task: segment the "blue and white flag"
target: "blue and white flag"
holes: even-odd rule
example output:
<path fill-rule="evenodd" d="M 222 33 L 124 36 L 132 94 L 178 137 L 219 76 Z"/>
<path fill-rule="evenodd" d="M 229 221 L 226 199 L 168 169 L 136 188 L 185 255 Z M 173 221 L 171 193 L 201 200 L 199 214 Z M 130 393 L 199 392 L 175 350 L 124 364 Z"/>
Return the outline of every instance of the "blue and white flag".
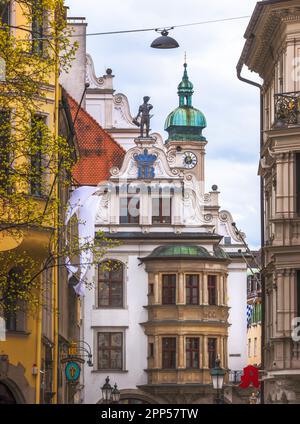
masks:
<path fill-rule="evenodd" d="M 248 328 L 251 324 L 251 321 L 254 308 L 254 303 L 252 304 L 247 304 L 247 326 Z"/>

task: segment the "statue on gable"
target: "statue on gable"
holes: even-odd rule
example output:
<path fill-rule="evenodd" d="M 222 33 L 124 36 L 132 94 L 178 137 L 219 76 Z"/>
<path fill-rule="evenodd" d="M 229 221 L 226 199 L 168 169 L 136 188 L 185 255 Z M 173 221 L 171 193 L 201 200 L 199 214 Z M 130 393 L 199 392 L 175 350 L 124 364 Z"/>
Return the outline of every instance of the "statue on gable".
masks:
<path fill-rule="evenodd" d="M 150 97 L 146 96 L 143 99 L 144 103 L 139 107 L 139 110 L 137 116 L 133 119 L 133 123 L 139 127 L 140 127 L 140 137 L 143 138 L 149 138 L 150 124 L 150 120 L 152 117 L 152 115 L 150 115 L 150 111 L 154 108 L 153 107 L 152 105 L 148 103 L 150 99 Z M 146 135 L 144 137 L 144 127 L 146 131 Z"/>

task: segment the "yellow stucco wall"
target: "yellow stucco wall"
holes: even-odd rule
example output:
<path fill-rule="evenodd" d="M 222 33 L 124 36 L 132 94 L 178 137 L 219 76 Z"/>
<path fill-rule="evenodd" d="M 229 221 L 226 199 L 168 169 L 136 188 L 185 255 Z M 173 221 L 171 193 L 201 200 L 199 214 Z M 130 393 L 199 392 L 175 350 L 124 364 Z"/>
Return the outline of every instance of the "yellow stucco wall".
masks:
<path fill-rule="evenodd" d="M 248 361 L 248 365 L 255 365 L 259 366 L 261 363 L 261 324 L 254 324 L 249 327 L 247 333 L 247 343 Z"/>
<path fill-rule="evenodd" d="M 33 393 L 40 390 L 35 387 L 39 381 L 37 376 L 32 374 L 32 368 L 34 364 L 38 365 L 38 352 L 42 342 L 41 335 L 41 326 L 38 321 L 39 314 L 37 310 L 35 313 L 27 314 L 26 323 L 26 331 L 22 333 L 11 332 L 6 334 L 6 341 L 0 341 L 0 355 L 8 355 L 9 363 L 16 368 L 20 363 L 24 370 L 24 374 L 29 386 L 33 389 Z M 32 233 L 28 232 L 20 241 L 19 247 L 26 245 L 26 249 L 31 251 L 33 256 L 40 259 L 41 265 L 44 259 L 44 251 L 45 241 L 50 237 L 50 230 L 42 229 L 36 230 Z M 47 124 L 51 131 L 54 132 L 55 109 L 55 74 L 49 76 L 50 83 L 46 91 L 46 98 L 41 100 L 39 109 L 37 112 L 45 115 Z M 19 5 L 14 5 L 12 11 L 11 20 L 11 24 L 15 26 L 26 26 L 26 20 L 22 14 L 22 10 Z M 0 251 L 8 250 L 12 245 L 12 241 L 3 237 L 0 241 Z M 15 34 L 20 37 L 24 37 L 24 31 L 16 30 Z M 16 385 L 19 382 L 15 381 Z"/>

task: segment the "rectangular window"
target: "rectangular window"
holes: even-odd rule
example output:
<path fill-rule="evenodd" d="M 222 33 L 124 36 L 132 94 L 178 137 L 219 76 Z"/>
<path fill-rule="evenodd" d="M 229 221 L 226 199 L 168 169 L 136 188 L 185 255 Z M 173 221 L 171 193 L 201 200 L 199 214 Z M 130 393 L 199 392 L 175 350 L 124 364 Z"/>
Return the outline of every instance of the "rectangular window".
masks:
<path fill-rule="evenodd" d="M 176 275 L 163 275 L 162 282 L 162 303 L 165 305 L 176 304 Z"/>
<path fill-rule="evenodd" d="M 30 157 L 30 194 L 37 196 L 41 196 L 43 189 L 43 169 L 45 168 L 43 163 L 44 161 L 43 157 L 42 152 L 43 131 L 45 123 L 45 118 L 39 115 L 35 115 L 32 119 L 31 129 L 32 133 L 32 153 Z"/>
<path fill-rule="evenodd" d="M 5 301 L 6 307 L 7 308 L 5 312 L 4 313 L 4 317 L 7 331 L 21 332 L 26 330 L 26 318 L 25 303 L 22 301 L 12 301 L 14 302 Z"/>
<path fill-rule="evenodd" d="M 208 301 L 209 305 L 216 305 L 217 301 L 217 277 L 214 275 L 208 275 Z"/>
<path fill-rule="evenodd" d="M 195 275 L 189 274 L 191 275 L 186 275 L 186 304 L 189 305 L 199 305 L 199 275 Z"/>
<path fill-rule="evenodd" d="M 43 39 L 44 35 L 45 17 L 45 13 L 43 7 L 42 0 L 35 0 L 32 5 L 32 52 L 36 54 L 42 56 L 44 48 L 44 43 Z"/>
<path fill-rule="evenodd" d="M 215 367 L 215 364 L 217 356 L 216 347 L 217 343 L 217 339 L 213 338 L 208 338 L 208 354 L 209 364 L 209 368 L 211 368 Z"/>
<path fill-rule="evenodd" d="M 10 187 L 9 181 L 10 159 L 9 145 L 10 137 L 10 111 L 6 109 L 7 110 L 0 110 L 0 187 L 7 192 L 9 191 Z"/>
<path fill-rule="evenodd" d="M 123 265 L 117 262 L 112 262 L 107 265 L 111 269 L 105 269 L 105 265 L 101 264 L 98 269 L 98 307 L 108 307 L 119 308 L 123 307 L 123 281 L 124 277 L 123 272 L 124 268 Z"/>
<path fill-rule="evenodd" d="M 152 198 L 152 224 L 171 224 L 171 218 L 172 202 L 172 198 L 170 197 L 158 196 L 160 197 Z"/>
<path fill-rule="evenodd" d="M 138 197 L 120 197 L 120 224 L 139 224 L 140 208 L 140 202 Z"/>
<path fill-rule="evenodd" d="M 154 357 L 154 343 L 149 343 L 149 357 L 152 358 Z"/>
<path fill-rule="evenodd" d="M 0 17 L 2 24 L 10 25 L 10 1 L 0 1 Z"/>
<path fill-rule="evenodd" d="M 122 355 L 123 357 L 123 334 L 120 332 L 112 333 L 102 333 L 98 333 L 98 370 L 122 370 L 123 362 Z"/>
<path fill-rule="evenodd" d="M 251 357 L 251 340 L 249 337 L 248 342 L 248 357 Z"/>
<path fill-rule="evenodd" d="M 165 369 L 176 369 L 176 338 L 172 337 L 168 338 L 163 338 L 162 341 L 162 368 Z"/>
<path fill-rule="evenodd" d="M 186 338 L 186 366 L 187 368 L 191 368 L 198 369 L 200 364 L 199 361 L 199 338 Z"/>
<path fill-rule="evenodd" d="M 296 156 L 296 185 L 295 183 L 296 189 L 296 212 L 299 217 L 300 215 L 300 153 L 297 153 Z"/>

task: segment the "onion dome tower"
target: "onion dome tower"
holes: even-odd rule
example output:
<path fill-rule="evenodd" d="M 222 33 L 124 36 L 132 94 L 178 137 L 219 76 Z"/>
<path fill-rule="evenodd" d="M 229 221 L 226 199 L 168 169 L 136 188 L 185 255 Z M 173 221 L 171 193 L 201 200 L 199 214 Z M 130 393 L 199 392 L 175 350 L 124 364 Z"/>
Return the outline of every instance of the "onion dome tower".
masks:
<path fill-rule="evenodd" d="M 187 69 L 187 63 L 184 63 L 184 72 L 182 80 L 178 86 L 179 106 L 167 116 L 165 124 L 165 129 L 169 135 L 167 142 L 172 141 L 206 141 L 205 137 L 202 134 L 203 129 L 207 127 L 206 119 L 203 113 L 199 110 L 193 107 L 192 103 L 193 89 L 193 85 L 188 76 Z"/>

